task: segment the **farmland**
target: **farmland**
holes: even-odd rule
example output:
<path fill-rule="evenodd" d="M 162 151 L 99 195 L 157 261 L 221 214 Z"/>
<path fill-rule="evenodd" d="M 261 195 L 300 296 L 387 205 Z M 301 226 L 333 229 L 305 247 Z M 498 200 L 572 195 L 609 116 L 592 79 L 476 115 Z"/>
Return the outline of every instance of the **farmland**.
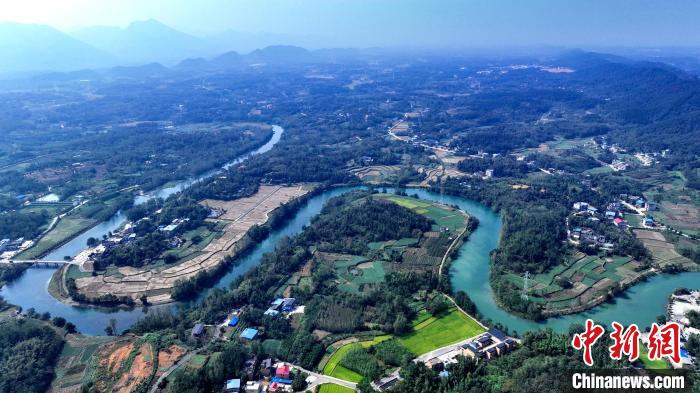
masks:
<path fill-rule="evenodd" d="M 55 227 L 47 233 L 32 247 L 18 255 L 17 259 L 33 259 L 44 255 L 53 249 L 57 247 L 93 226 L 97 221 L 92 219 L 69 216 L 59 220 Z"/>
<path fill-rule="evenodd" d="M 530 301 L 545 305 L 545 314 L 552 315 L 580 310 L 593 306 L 605 300 L 609 292 L 632 284 L 641 278 L 640 265 L 630 257 L 614 256 L 609 257 L 589 256 L 579 252 L 569 257 L 566 264 L 557 266 L 545 273 L 538 274 L 529 278 L 528 294 Z M 524 277 L 509 273 L 507 278 L 519 288 L 524 288 Z"/>
<path fill-rule="evenodd" d="M 371 340 L 355 342 L 343 345 L 338 348 L 331 347 L 333 351 L 325 364 L 323 368 L 323 374 L 346 380 L 353 382 L 358 382 L 362 380 L 363 376 L 353 371 L 346 368 L 339 364 L 347 353 L 352 349 L 358 347 L 367 349 L 391 338 L 390 336 L 378 336 Z"/>
<path fill-rule="evenodd" d="M 77 278 L 76 283 L 79 291 L 90 296 L 98 296 L 108 294 L 138 298 L 143 294 L 147 295 L 150 303 L 163 303 L 171 301 L 170 290 L 178 280 L 188 279 L 196 275 L 199 271 L 211 269 L 219 265 L 226 255 L 235 255 L 248 246 L 247 231 L 254 225 L 260 225 L 266 223 L 270 213 L 283 204 L 306 194 L 310 190 L 302 186 L 283 187 L 279 186 L 262 186 L 254 196 L 230 201 L 207 200 L 200 202 L 205 206 L 223 210 L 224 214 L 212 221 L 220 227 L 220 232 L 214 231 L 186 234 L 184 238 L 189 241 L 180 253 L 181 262 L 173 265 L 156 264 L 138 268 L 128 266 L 109 270 L 96 276 Z M 191 246 L 191 239 L 198 234 L 210 243 L 202 242 L 203 246 Z"/>
<path fill-rule="evenodd" d="M 407 335 L 398 337 L 399 342 L 411 352 L 416 355 L 419 355 L 447 345 L 456 343 L 484 332 L 486 330 L 474 320 L 455 308 L 450 310 L 443 315 L 439 316 L 431 316 L 426 319 L 420 318 L 420 316 L 413 327 L 413 331 Z"/>
<path fill-rule="evenodd" d="M 397 343 L 415 356 L 420 355 L 445 346 L 456 343 L 485 332 L 485 329 L 474 320 L 455 308 L 453 308 L 438 316 L 434 316 L 423 309 L 412 323 L 411 333 L 396 337 Z M 369 349 L 394 337 L 389 335 L 375 337 L 371 340 L 347 342 L 347 340 L 343 340 L 338 348 L 330 347 L 331 352 L 323 367 L 323 374 L 358 383 L 363 377 L 362 375 L 341 365 L 345 356 L 352 350 L 356 348 Z"/>
<path fill-rule="evenodd" d="M 391 183 L 396 182 L 397 176 L 401 169 L 401 167 L 397 165 L 387 166 L 381 165 L 383 166 L 371 166 L 363 167 L 352 170 L 353 174 L 363 181 L 372 184 L 382 184 Z"/>
<path fill-rule="evenodd" d="M 71 334 L 66 337 L 66 342 L 60 355 L 51 388 L 51 392 L 60 392 L 65 393 L 77 391 L 92 370 L 90 366 L 93 356 L 101 346 L 113 341 L 112 337 L 98 337 L 83 336 Z"/>
<path fill-rule="evenodd" d="M 693 270 L 697 268 L 696 264 L 687 258 L 678 253 L 674 244 L 666 240 L 665 236 L 660 231 L 644 230 L 638 230 L 640 229 L 634 231 L 635 236 L 642 241 L 645 247 L 651 252 L 653 260 L 658 266 L 662 268 L 671 264 L 680 265 L 688 269 Z"/>
<path fill-rule="evenodd" d="M 317 393 L 350 393 L 354 392 L 354 390 L 339 385 L 331 384 L 324 384 L 319 387 Z"/>

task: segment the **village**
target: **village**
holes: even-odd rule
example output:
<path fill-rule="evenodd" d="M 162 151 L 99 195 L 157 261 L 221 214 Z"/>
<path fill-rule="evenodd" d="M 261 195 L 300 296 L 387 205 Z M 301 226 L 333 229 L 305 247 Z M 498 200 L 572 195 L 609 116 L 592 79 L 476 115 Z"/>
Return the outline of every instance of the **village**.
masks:
<path fill-rule="evenodd" d="M 320 387 L 326 385 L 338 385 L 356 392 L 357 383 L 323 373 L 306 370 L 296 365 L 271 358 L 260 358 L 250 353 L 245 369 L 245 378 L 229 378 L 221 389 L 227 393 L 295 392 L 293 391 L 320 392 Z M 519 344 L 519 340 L 509 336 L 496 328 L 491 328 L 476 335 L 428 352 L 415 358 L 413 363 L 424 363 L 428 368 L 440 371 L 441 378 L 449 375 L 448 366 L 457 363 L 459 357 L 473 358 L 477 363 L 493 360 L 513 350 Z M 245 327 L 241 321 L 245 309 L 236 309 L 229 314 L 225 321 L 218 325 L 206 325 L 199 323 L 192 328 L 191 335 L 194 340 L 204 341 L 208 339 L 212 341 L 219 340 L 229 341 L 235 339 L 249 347 L 256 341 L 264 340 L 264 331 L 257 327 Z M 271 318 L 290 318 L 295 314 L 304 314 L 304 306 L 297 304 L 296 298 L 278 298 L 271 302 L 264 315 Z M 370 383 L 373 388 L 381 392 L 388 390 L 401 380 L 399 373 L 400 368 L 396 368 L 384 376 Z M 166 379 L 169 373 L 162 374 L 161 379 Z"/>

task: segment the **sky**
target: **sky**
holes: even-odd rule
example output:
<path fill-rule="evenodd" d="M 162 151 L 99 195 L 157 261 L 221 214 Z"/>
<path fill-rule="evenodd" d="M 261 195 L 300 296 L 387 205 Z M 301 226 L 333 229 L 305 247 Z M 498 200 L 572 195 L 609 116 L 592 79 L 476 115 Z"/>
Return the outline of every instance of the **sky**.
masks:
<path fill-rule="evenodd" d="M 0 20 L 50 25 L 64 31 L 98 25 L 119 26 L 123 27 L 136 20 L 154 19 L 191 34 L 206 35 L 228 30 L 271 33 L 314 37 L 321 46 L 403 46 L 475 48 L 544 45 L 589 47 L 598 46 L 700 46 L 700 1 L 690 0 L 20 0 L 0 0 Z"/>

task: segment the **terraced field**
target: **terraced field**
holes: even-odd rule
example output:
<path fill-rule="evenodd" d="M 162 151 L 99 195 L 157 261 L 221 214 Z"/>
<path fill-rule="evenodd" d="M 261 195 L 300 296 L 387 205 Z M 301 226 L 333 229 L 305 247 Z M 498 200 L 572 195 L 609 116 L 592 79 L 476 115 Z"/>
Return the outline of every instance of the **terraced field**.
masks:
<path fill-rule="evenodd" d="M 696 269 L 697 265 L 689 259 L 679 254 L 675 247 L 675 245 L 667 241 L 663 234 L 659 231 L 645 230 L 635 230 L 634 233 L 637 238 L 642 241 L 645 247 L 651 252 L 654 262 L 658 264 L 661 267 L 671 264 L 679 264 L 691 270 Z"/>
<path fill-rule="evenodd" d="M 640 278 L 641 274 L 634 270 L 640 265 L 630 257 L 615 256 L 611 257 L 588 256 L 579 252 L 571 257 L 566 265 L 559 265 L 545 273 L 535 275 L 530 278 L 528 294 L 530 301 L 543 304 L 548 311 L 564 310 L 574 307 L 583 307 L 587 304 L 600 301 L 617 283 L 624 286 L 634 282 Z M 508 274 L 507 279 L 520 288 L 524 287 L 524 277 L 513 274 Z M 561 282 L 569 282 L 569 287 L 562 287 Z"/>

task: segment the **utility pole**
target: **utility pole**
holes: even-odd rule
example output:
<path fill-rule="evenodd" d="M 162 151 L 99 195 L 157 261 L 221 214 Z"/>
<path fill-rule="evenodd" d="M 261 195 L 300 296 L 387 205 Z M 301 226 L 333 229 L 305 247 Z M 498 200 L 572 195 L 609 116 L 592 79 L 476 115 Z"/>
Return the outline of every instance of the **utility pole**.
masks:
<path fill-rule="evenodd" d="M 524 275 L 524 282 L 523 289 L 521 294 L 521 298 L 525 300 L 528 300 L 528 290 L 530 274 L 527 270 Z"/>

